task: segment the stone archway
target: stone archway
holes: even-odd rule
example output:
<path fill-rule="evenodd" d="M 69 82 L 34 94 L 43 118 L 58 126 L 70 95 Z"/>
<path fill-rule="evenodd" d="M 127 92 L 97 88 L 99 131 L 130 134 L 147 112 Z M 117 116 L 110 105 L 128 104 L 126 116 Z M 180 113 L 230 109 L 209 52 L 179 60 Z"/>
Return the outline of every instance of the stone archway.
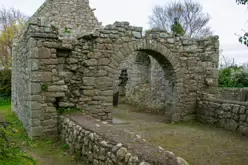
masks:
<path fill-rule="evenodd" d="M 167 98 L 165 105 L 166 105 L 166 115 L 170 120 L 174 114 L 178 113 L 178 109 L 180 109 L 180 98 L 182 89 L 182 78 L 180 77 L 181 73 L 179 57 L 172 53 L 170 51 L 167 47 L 153 40 L 144 39 L 138 41 L 126 43 L 115 49 L 115 53 L 116 54 L 111 57 L 111 61 L 109 65 L 115 68 L 118 68 L 122 62 L 123 61 L 127 58 L 127 56 L 131 55 L 135 52 L 143 52 L 150 55 L 152 57 L 158 62 L 163 69 L 167 82 L 166 94 Z M 114 76 L 112 76 L 112 80 L 114 83 Z"/>

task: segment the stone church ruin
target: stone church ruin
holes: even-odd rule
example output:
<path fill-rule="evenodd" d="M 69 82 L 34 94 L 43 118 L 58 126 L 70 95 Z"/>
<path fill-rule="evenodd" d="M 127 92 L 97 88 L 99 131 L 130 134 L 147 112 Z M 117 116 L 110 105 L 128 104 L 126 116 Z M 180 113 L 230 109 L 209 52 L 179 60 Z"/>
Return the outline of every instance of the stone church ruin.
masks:
<path fill-rule="evenodd" d="M 217 36 L 200 39 L 192 39 L 184 37 L 175 37 L 163 30 L 154 29 L 144 35 L 142 27 L 135 27 L 126 22 L 119 22 L 103 27 L 94 15 L 93 11 L 89 6 L 89 0 L 47 0 L 30 19 L 20 40 L 14 44 L 13 58 L 12 101 L 13 109 L 23 123 L 30 137 L 38 137 L 58 134 L 58 117 L 57 108 L 72 108 L 83 109 L 85 113 L 101 120 L 112 121 L 112 115 L 114 95 L 119 92 L 119 100 L 124 102 L 164 113 L 165 117 L 172 121 L 190 120 L 195 118 L 199 99 L 202 93 L 209 95 L 216 95 L 218 84 L 219 41 Z"/>

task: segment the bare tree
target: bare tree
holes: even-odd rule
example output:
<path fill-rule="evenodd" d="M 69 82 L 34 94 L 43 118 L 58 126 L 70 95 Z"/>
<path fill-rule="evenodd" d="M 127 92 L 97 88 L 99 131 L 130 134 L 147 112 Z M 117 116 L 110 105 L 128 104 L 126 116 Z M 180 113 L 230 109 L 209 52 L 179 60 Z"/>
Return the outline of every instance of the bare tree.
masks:
<path fill-rule="evenodd" d="M 174 19 L 177 18 L 179 22 L 183 27 L 185 31 L 185 35 L 191 37 L 203 37 L 207 36 L 212 35 L 212 31 L 208 24 L 210 20 L 210 15 L 203 12 L 203 8 L 201 4 L 192 0 L 184 0 L 182 1 L 175 1 L 168 3 L 164 6 L 155 6 L 153 9 L 153 14 L 149 17 L 150 25 L 153 28 L 158 28 L 165 29 L 170 32 L 170 28 L 174 22 Z"/>
<path fill-rule="evenodd" d="M 9 9 L 2 7 L 0 10 L 0 67 L 9 68 L 11 65 L 11 57 L 13 41 L 15 37 L 19 34 L 21 28 L 24 24 L 27 19 L 27 17 L 18 10 L 17 10 L 13 8 L 9 8 Z"/>
<path fill-rule="evenodd" d="M 25 24 L 24 23 L 27 19 L 27 17 L 18 10 L 17 10 L 13 8 L 7 9 L 3 7 L 1 8 L 0 9 L 0 94 L 3 95 L 10 95 L 11 87 L 11 73 L 12 55 L 11 57 L 12 51 L 12 47 L 14 40 L 14 38 L 18 37 L 18 33 L 19 35 L 21 31 L 21 27 Z"/>

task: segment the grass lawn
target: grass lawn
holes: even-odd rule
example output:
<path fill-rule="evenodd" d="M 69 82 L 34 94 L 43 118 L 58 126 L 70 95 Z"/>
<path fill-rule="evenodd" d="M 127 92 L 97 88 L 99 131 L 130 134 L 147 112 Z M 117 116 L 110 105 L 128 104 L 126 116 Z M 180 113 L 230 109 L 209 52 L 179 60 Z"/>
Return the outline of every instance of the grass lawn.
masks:
<path fill-rule="evenodd" d="M 78 164 L 73 156 L 68 155 L 68 146 L 61 144 L 54 140 L 50 139 L 34 140 L 30 140 L 26 132 L 21 123 L 18 119 L 15 113 L 11 112 L 11 105 L 10 101 L 0 101 L 0 121 L 4 119 L 12 123 L 13 125 L 13 129 L 16 131 L 9 139 L 16 148 L 10 152 L 18 156 L 12 156 L 8 158 L 0 158 L 0 165 L 76 165 Z"/>
<path fill-rule="evenodd" d="M 114 126 L 124 129 L 126 129 L 140 135 L 150 143 L 156 146 L 161 146 L 166 150 L 174 152 L 178 156 L 183 158 L 191 165 L 248 165 L 248 138 L 226 130 L 222 128 L 216 128 L 214 125 L 202 124 L 196 121 L 190 121 L 186 122 L 176 123 L 167 124 L 159 121 L 162 116 L 154 116 L 148 113 L 140 113 L 133 111 L 128 111 L 124 108 L 119 106 L 119 109 L 114 112 L 114 117 L 122 121 L 122 124 L 117 124 Z M 132 108 L 127 107 L 128 110 Z"/>

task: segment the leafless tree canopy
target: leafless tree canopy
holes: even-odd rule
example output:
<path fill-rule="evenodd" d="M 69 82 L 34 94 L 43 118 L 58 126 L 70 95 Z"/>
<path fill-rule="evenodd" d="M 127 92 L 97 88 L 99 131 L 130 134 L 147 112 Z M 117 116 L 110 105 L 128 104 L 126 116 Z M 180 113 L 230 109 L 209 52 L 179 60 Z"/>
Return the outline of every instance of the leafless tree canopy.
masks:
<path fill-rule="evenodd" d="M 158 28 L 165 29 L 170 32 L 170 28 L 173 23 L 175 18 L 178 18 L 179 22 L 183 27 L 185 31 L 187 36 L 192 37 L 203 37 L 207 36 L 212 35 L 212 31 L 210 27 L 208 25 L 209 20 L 210 22 L 210 18 L 209 14 L 204 13 L 202 5 L 200 3 L 190 0 L 185 0 L 183 1 L 175 1 L 168 3 L 164 6 L 155 6 L 153 9 L 153 13 L 149 18 L 150 22 L 150 26 L 153 28 Z"/>
<path fill-rule="evenodd" d="M 27 19 L 27 17 L 22 13 L 20 11 L 13 8 L 6 8 L 2 7 L 1 9 L 0 7 L 0 67 L 5 67 L 3 68 L 10 67 L 11 65 L 11 56 L 13 41 L 14 39 L 20 31 L 20 28 L 24 23 Z"/>
<path fill-rule="evenodd" d="M 20 21 L 27 20 L 27 16 L 26 16 L 18 10 L 13 8 L 7 8 L 3 7 L 1 8 L 0 9 L 0 32 L 4 29 L 5 29 L 11 26 L 12 23 L 18 23 Z"/>

